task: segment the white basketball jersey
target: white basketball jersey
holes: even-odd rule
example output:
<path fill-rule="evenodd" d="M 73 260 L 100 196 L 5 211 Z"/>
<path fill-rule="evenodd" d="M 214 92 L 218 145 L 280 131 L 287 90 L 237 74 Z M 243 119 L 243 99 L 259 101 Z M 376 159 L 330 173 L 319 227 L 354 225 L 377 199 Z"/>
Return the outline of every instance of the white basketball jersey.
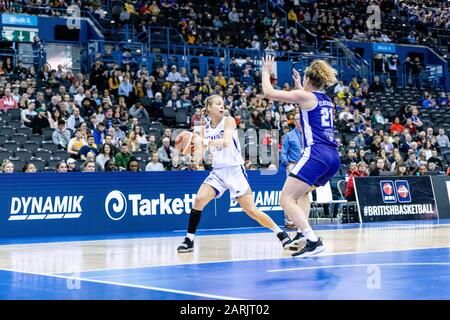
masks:
<path fill-rule="evenodd" d="M 222 168 L 226 167 L 239 166 L 244 164 L 241 154 L 241 149 L 239 141 L 238 136 L 237 130 L 234 130 L 231 143 L 227 148 L 221 147 L 210 147 L 209 149 L 213 156 L 213 161 L 212 166 L 215 168 Z M 224 117 L 218 125 L 214 129 L 211 125 L 211 120 L 208 116 L 206 119 L 204 134 L 205 138 L 209 140 L 216 140 L 224 138 L 224 129 L 225 119 L 230 117 Z"/>

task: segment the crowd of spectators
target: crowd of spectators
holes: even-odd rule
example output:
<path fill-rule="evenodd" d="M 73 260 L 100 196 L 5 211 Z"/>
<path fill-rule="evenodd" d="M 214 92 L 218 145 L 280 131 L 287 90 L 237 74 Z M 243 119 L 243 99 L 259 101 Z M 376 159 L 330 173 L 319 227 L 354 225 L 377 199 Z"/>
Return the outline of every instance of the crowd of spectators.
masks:
<path fill-rule="evenodd" d="M 115 6 L 116 10 L 113 10 L 114 20 L 118 25 L 130 24 L 136 27 L 140 35 L 140 41 L 146 41 L 150 27 L 170 27 L 178 30 L 188 44 L 220 47 L 243 48 L 255 50 L 277 51 L 277 50 L 298 52 L 306 50 L 306 38 L 299 33 L 298 27 L 293 24 L 286 25 L 282 20 L 282 16 L 276 11 L 267 12 L 259 9 L 257 2 L 248 0 L 215 2 L 209 1 L 176 1 L 172 0 L 152 1 L 134 1 L 129 0 L 118 2 Z"/>
<path fill-rule="evenodd" d="M 22 126 L 31 128 L 34 134 L 43 134 L 44 128 L 53 128 L 52 141 L 69 155 L 69 160 L 57 164 L 57 172 L 75 171 L 77 161 L 83 161 L 82 171 L 134 171 L 189 170 L 208 169 L 208 165 L 195 166 L 188 162 L 190 158 L 178 155 L 173 145 L 175 124 L 168 122 L 161 137 L 150 132 L 150 123 L 164 119 L 163 109 L 186 110 L 191 127 L 200 120 L 203 102 L 208 95 L 217 94 L 224 98 L 227 114 L 235 118 L 238 129 L 274 129 L 280 131 L 280 139 L 294 127 L 294 115 L 300 112 L 298 106 L 264 99 L 260 89 L 261 73 L 249 56 L 241 65 L 235 58 L 230 65 L 231 76 L 225 77 L 223 61 L 214 69 L 203 75 L 196 69 L 189 71 L 176 65 L 158 65 L 152 70 L 130 59 L 117 63 L 108 49 L 95 63 L 90 74 L 74 73 L 60 65 L 53 69 L 47 63 L 40 69 L 35 66 L 25 66 L 21 60 L 16 65 L 10 57 L 0 62 L 0 111 L 20 109 Z M 366 79 L 354 79 L 346 85 L 341 81 L 331 90 L 336 107 L 336 127 L 340 134 L 353 133 L 355 139 L 339 145 L 343 164 L 347 166 L 349 176 L 367 171 L 372 176 L 384 171 L 394 172 L 400 175 L 446 170 L 446 164 L 439 151 L 450 146 L 444 129 L 433 130 L 422 123 L 420 111 L 425 109 L 448 108 L 450 96 L 445 91 L 436 96 L 425 91 L 422 100 L 415 105 L 404 105 L 393 119 L 386 118 L 382 109 L 369 107 L 367 103 L 373 92 L 394 93 L 397 89 L 397 67 L 408 68 L 411 79 L 410 84 L 419 89 L 415 68 L 420 70 L 421 62 L 416 59 L 399 62 L 395 56 L 373 58 L 378 66 L 373 84 Z M 225 2 L 215 5 L 207 3 L 198 11 L 199 3 L 175 1 L 127 1 L 112 3 L 120 9 L 113 12 L 122 23 L 130 22 L 141 27 L 144 32 L 151 25 L 175 25 L 191 44 L 209 44 L 256 49 L 298 50 L 302 42 L 294 22 L 318 22 L 317 29 L 323 25 L 352 34 L 356 32 L 361 17 L 350 14 L 352 10 L 368 1 L 328 1 L 324 4 L 288 1 L 292 9 L 288 13 L 289 23 L 287 29 L 282 27 L 276 10 L 269 18 L 263 12 L 254 10 L 252 1 Z M 340 7 L 351 5 L 340 17 L 318 10 L 319 6 Z M 66 1 L 28 1 L 29 5 L 59 6 L 71 5 Z M 0 10 L 17 11 L 13 1 L 0 1 Z M 78 1 L 77 6 L 92 9 L 100 3 L 93 1 Z M 277 89 L 290 90 L 289 84 L 279 85 L 274 74 L 270 80 Z M 14 163 L 8 160 L 2 166 L 2 172 L 9 172 Z M 376 129 L 376 124 L 392 123 L 390 130 Z M 247 160 L 247 169 L 256 169 L 262 165 Z M 275 143 L 270 135 L 263 139 L 263 143 L 269 145 Z M 28 165 L 21 171 L 34 173 L 33 165 Z M 142 151 L 148 160 L 142 168 Z M 424 9 L 415 9 L 420 20 Z M 257 34 L 256 38 L 248 38 L 250 34 Z M 384 5 L 393 5 L 387 0 Z"/>
<path fill-rule="evenodd" d="M 58 172 L 73 171 L 77 161 L 83 161 L 82 171 L 132 171 L 191 170 L 208 169 L 208 165 L 198 167 L 189 163 L 189 158 L 178 154 L 173 146 L 175 124 L 168 124 L 161 137 L 148 132 L 151 121 L 163 121 L 162 108 L 187 111 L 191 128 L 200 118 L 204 99 L 211 94 L 219 94 L 224 98 L 227 114 L 235 118 L 239 129 L 274 129 L 280 131 L 280 139 L 294 127 L 294 115 L 300 112 L 298 106 L 264 99 L 260 89 L 260 74 L 250 57 L 243 65 L 235 64 L 242 77 L 226 79 L 219 69 L 210 71 L 203 78 L 195 69 L 191 74 L 182 68 L 179 73 L 177 66 L 159 66 L 154 70 L 148 70 L 144 65 L 135 70 L 128 65 L 105 64 L 98 60 L 89 75 L 74 74 L 60 66 L 53 70 L 47 65 L 36 73 L 33 66 L 25 67 L 22 62 L 8 68 L 9 62 L 5 62 L 0 69 L 0 111 L 7 112 L 11 109 L 19 109 L 23 126 L 31 128 L 34 134 L 42 134 L 43 128 L 53 128 L 52 140 L 61 150 L 66 150 L 70 158 L 64 164 L 58 164 Z M 393 119 L 387 119 L 380 108 L 369 108 L 367 102 L 374 92 L 389 92 L 390 87 L 376 81 L 371 84 L 365 79 L 354 79 L 346 85 L 341 81 L 330 91 L 336 106 L 336 128 L 340 135 L 353 132 L 354 138 L 346 144 L 338 138 L 343 165 L 347 166 L 349 175 L 356 175 L 355 170 L 364 171 L 367 166 L 369 175 L 379 175 L 383 170 L 402 175 L 446 170 L 446 164 L 439 151 L 450 146 L 445 130 L 440 127 L 436 132 L 422 122 L 420 112 L 426 109 L 450 108 L 450 96 L 444 92 L 434 95 L 427 91 L 423 92 L 423 99 L 415 105 L 403 105 Z M 279 89 L 290 90 L 289 83 L 280 87 L 274 75 L 271 82 Z M 247 169 L 256 169 L 262 165 L 247 160 Z M 390 130 L 376 129 L 376 125 L 390 123 Z M 140 165 L 143 151 L 148 159 L 144 166 Z M 274 142 L 270 135 L 262 140 L 269 145 Z M 9 162 L 4 167 L 4 173 L 13 164 Z M 25 173 L 36 169 L 24 169 Z"/>
<path fill-rule="evenodd" d="M 98 0 L 26 0 L 28 1 L 20 0 L 16 1 L 10 0 L 2 0 L 0 3 L 0 12 L 19 13 L 36 15 L 39 14 L 55 16 L 78 16 L 82 10 L 88 11 L 102 18 L 106 15 L 105 8 L 102 4 L 102 1 Z"/>
<path fill-rule="evenodd" d="M 325 40 L 334 38 L 361 41 L 404 43 L 434 46 L 437 44 L 435 29 L 449 30 L 449 14 L 447 1 L 429 1 L 425 2 L 419 1 L 381 1 L 361 0 L 357 1 L 349 0 L 330 0 L 326 1 L 303 3 L 297 7 L 291 5 L 297 15 L 297 20 L 309 27 L 311 31 L 317 34 L 321 40 Z M 376 5 L 380 8 L 378 14 L 374 10 L 367 10 L 370 5 Z M 382 21 L 376 21 L 371 18 L 375 14 L 380 17 Z"/>
<path fill-rule="evenodd" d="M 224 2 L 181 0 L 112 0 L 106 3 L 96 0 L 48 0 L 14 1 L 2 0 L 0 4 L 0 12 L 9 12 L 72 16 L 74 11 L 88 11 L 100 21 L 108 22 L 109 26 L 118 31 L 125 25 L 134 26 L 138 33 L 142 31 L 140 40 L 145 41 L 150 27 L 169 27 L 176 28 L 189 44 L 196 44 L 270 51 L 277 50 L 298 52 L 306 49 L 315 39 L 298 28 L 297 21 L 305 26 L 322 41 L 330 39 L 350 39 L 360 41 L 406 43 L 434 46 L 438 45 L 435 30 L 450 30 L 449 9 L 447 1 L 437 0 L 425 2 L 412 0 L 399 1 L 389 0 L 378 1 L 368 0 L 329 0 L 325 1 L 273 0 L 268 1 L 269 7 L 262 9 L 257 1 L 249 0 L 225 0 Z M 379 5 L 382 20 L 380 26 L 374 27 L 367 23 L 373 11 L 366 12 L 370 5 Z"/>
<path fill-rule="evenodd" d="M 179 71 L 176 65 L 160 65 L 149 71 L 145 65 L 132 67 L 128 64 L 95 62 L 90 74 L 73 73 L 58 65 L 54 70 L 47 64 L 36 72 L 35 66 L 25 66 L 21 60 L 15 66 L 12 59 L 8 58 L 0 64 L 0 111 L 7 114 L 13 109 L 19 109 L 21 125 L 32 129 L 32 133 L 41 135 L 50 127 L 53 131 L 50 139 L 62 150 L 66 150 L 69 157 L 68 171 L 75 171 L 71 166 L 74 162 L 83 162 L 82 171 L 89 162 L 94 162 L 96 171 L 135 170 L 135 166 L 128 166 L 131 160 L 152 159 L 143 167 L 139 165 L 138 170 L 192 170 L 208 168 L 210 164 L 198 167 L 191 165 L 188 157 L 178 155 L 173 146 L 175 123 L 164 121 L 163 109 L 168 108 L 174 111 L 185 110 L 190 128 L 201 119 L 204 98 L 212 94 L 219 94 L 225 99 L 228 114 L 234 116 L 240 129 L 255 128 L 287 130 L 293 125 L 292 111 L 300 112 L 293 105 L 285 106 L 285 110 L 272 101 L 264 100 L 260 90 L 260 72 L 249 57 L 242 65 L 233 60 L 233 73 L 236 77 L 225 78 L 221 69 L 211 70 L 205 75 L 200 75 L 196 69 L 189 73 L 182 67 Z M 162 121 L 167 127 L 161 137 L 156 133 L 152 134 L 149 129 L 154 122 L 160 126 Z M 248 169 L 255 169 L 261 165 L 247 160 Z M 263 143 L 269 145 L 274 143 L 269 135 Z M 277 82 L 274 76 L 272 80 L 276 87 Z"/>
<path fill-rule="evenodd" d="M 368 107 L 368 102 L 373 96 L 374 92 L 391 93 L 374 83 L 370 85 L 364 80 L 360 84 L 355 77 L 348 85 L 344 85 L 340 82 L 334 89 L 334 101 L 336 105 L 336 126 L 342 136 L 348 135 L 352 138 L 344 144 L 344 139 L 338 138 L 339 148 L 342 163 L 347 170 L 348 181 L 346 195 L 349 200 L 354 200 L 353 177 L 358 176 L 364 176 L 397 175 L 395 176 L 438 174 L 449 173 L 448 161 L 444 157 L 444 153 L 450 151 L 450 141 L 444 127 L 434 126 L 422 119 L 421 113 L 427 111 L 450 111 L 450 95 L 445 92 L 434 94 L 424 90 L 422 98 L 412 104 L 403 103 L 391 118 L 378 107 L 372 108 Z"/>

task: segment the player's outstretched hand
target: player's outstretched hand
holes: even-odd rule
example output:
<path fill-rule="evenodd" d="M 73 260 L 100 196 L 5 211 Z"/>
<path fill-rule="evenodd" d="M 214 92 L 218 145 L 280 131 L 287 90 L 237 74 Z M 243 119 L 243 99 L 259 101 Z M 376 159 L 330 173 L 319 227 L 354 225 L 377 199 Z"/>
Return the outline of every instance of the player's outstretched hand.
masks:
<path fill-rule="evenodd" d="M 275 59 L 275 57 L 270 55 L 266 55 L 266 56 L 262 58 L 262 71 L 270 73 L 272 69 L 273 64 Z"/>
<path fill-rule="evenodd" d="M 303 88 L 301 81 L 301 77 L 299 73 L 296 69 L 293 69 L 293 73 L 294 87 L 296 90 L 300 89 L 304 89 Z"/>

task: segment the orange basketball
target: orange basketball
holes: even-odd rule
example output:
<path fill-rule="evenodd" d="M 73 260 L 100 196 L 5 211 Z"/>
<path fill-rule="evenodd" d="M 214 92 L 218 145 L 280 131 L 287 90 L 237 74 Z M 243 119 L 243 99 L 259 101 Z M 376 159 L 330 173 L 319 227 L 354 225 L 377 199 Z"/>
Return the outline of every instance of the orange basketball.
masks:
<path fill-rule="evenodd" d="M 196 139 L 195 134 L 191 132 L 187 131 L 182 131 L 177 137 L 175 141 L 175 147 L 180 154 L 184 155 L 188 155 L 192 153 L 195 145 Z"/>

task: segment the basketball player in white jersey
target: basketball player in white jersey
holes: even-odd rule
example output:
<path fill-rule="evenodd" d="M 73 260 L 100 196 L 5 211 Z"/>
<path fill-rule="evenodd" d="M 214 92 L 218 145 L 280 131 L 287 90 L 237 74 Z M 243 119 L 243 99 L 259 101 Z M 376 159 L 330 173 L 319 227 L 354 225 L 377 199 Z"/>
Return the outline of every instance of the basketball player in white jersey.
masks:
<path fill-rule="evenodd" d="M 213 156 L 213 169 L 198 190 L 189 218 L 188 231 L 183 243 L 176 249 L 180 253 L 192 252 L 194 248 L 194 238 L 196 230 L 201 218 L 202 211 L 207 204 L 216 197 L 220 197 L 226 190 L 230 189 L 230 197 L 238 202 L 244 210 L 249 216 L 257 221 L 263 226 L 273 231 L 281 242 L 282 246 L 286 248 L 291 241 L 287 233 L 281 230 L 268 215 L 256 208 L 253 199 L 252 191 L 248 182 L 242 157 L 235 120 L 232 117 L 224 116 L 224 102 L 222 98 L 216 94 L 207 98 L 205 102 L 205 107 L 203 111 L 205 116 L 205 123 L 202 127 L 200 133 L 203 144 L 209 148 Z"/>

